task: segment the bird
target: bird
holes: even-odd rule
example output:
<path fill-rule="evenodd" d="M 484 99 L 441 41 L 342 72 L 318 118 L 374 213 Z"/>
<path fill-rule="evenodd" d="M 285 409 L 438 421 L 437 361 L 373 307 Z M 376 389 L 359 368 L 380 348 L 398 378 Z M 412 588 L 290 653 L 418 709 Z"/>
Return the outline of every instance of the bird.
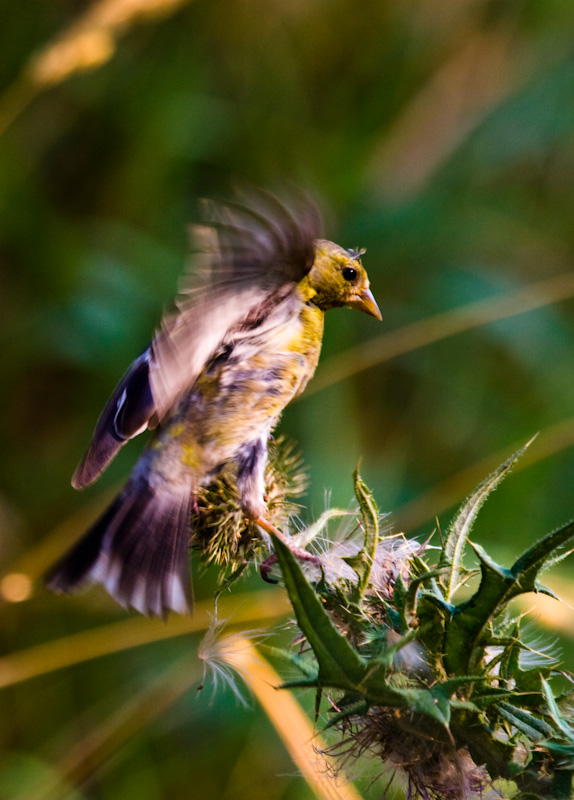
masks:
<path fill-rule="evenodd" d="M 242 512 L 265 529 L 278 533 L 266 520 L 264 477 L 269 439 L 286 405 L 301 393 L 316 370 L 322 343 L 325 311 L 345 306 L 382 319 L 361 259 L 365 250 L 347 249 L 320 237 L 322 220 L 315 202 L 301 192 L 287 200 L 265 190 L 253 190 L 228 201 L 202 200 L 200 222 L 192 227 L 194 258 L 182 277 L 174 306 L 166 311 L 151 343 L 132 363 L 113 392 L 98 421 L 90 445 L 72 477 L 73 488 L 82 489 L 95 481 L 127 442 L 149 428 L 153 432 L 120 494 L 82 538 L 55 565 L 45 578 L 49 590 L 69 594 L 91 584 L 101 584 L 118 603 L 147 615 L 166 617 L 170 612 L 191 613 L 193 602 L 189 553 L 197 493 L 230 465 L 234 467 Z"/>

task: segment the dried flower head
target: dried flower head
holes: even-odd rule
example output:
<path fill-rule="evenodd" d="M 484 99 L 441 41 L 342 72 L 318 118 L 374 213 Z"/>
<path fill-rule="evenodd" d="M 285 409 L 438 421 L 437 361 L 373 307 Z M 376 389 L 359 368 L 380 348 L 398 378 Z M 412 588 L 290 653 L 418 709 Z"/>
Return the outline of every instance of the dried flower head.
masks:
<path fill-rule="evenodd" d="M 219 574 L 222 583 L 228 571 L 232 574 L 242 570 L 248 564 L 260 561 L 264 556 L 264 543 L 259 528 L 247 519 L 241 509 L 241 504 L 235 481 L 234 467 L 229 466 L 207 487 L 201 490 L 197 498 L 198 511 L 193 532 L 192 546 L 201 550 L 203 558 L 207 564 L 213 563 L 224 568 Z M 269 458 L 265 475 L 266 500 L 268 508 L 268 520 L 277 527 L 286 527 L 289 517 L 299 509 L 297 501 L 305 492 L 308 482 L 301 456 L 293 444 L 281 436 L 269 443 Z"/>

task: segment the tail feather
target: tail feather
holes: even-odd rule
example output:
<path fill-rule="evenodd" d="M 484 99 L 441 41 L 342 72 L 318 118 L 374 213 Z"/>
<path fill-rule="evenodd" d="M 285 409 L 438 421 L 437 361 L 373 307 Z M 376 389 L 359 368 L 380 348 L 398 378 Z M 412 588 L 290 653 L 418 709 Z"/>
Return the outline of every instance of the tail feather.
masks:
<path fill-rule="evenodd" d="M 141 478 L 129 482 L 124 490 L 105 513 L 73 548 L 56 564 L 47 577 L 47 587 L 57 592 L 73 592 L 90 583 L 101 583 L 115 600 L 126 607 L 130 606 L 145 614 L 165 616 L 170 609 L 180 613 L 188 613 L 192 605 L 192 592 L 188 559 L 190 532 L 191 491 L 181 488 L 154 488 Z"/>

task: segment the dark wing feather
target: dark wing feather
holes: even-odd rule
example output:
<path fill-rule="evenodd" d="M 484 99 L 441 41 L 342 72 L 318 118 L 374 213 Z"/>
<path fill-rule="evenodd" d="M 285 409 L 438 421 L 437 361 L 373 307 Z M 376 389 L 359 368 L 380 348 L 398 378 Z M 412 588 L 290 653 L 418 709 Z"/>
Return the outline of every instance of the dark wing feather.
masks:
<path fill-rule="evenodd" d="M 147 427 L 155 409 L 149 381 L 150 348 L 134 361 L 114 391 L 98 420 L 90 446 L 72 477 L 72 485 L 77 489 L 83 488 L 96 480 L 126 442 Z"/>

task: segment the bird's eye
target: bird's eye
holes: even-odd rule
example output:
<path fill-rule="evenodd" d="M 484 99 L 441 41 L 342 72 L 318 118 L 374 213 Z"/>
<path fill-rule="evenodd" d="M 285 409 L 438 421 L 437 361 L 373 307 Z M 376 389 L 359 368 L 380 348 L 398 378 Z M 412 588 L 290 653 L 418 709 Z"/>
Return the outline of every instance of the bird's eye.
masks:
<path fill-rule="evenodd" d="M 352 267 L 347 267 L 343 269 L 342 274 L 345 280 L 351 282 L 356 278 L 357 274 L 357 270 Z"/>

